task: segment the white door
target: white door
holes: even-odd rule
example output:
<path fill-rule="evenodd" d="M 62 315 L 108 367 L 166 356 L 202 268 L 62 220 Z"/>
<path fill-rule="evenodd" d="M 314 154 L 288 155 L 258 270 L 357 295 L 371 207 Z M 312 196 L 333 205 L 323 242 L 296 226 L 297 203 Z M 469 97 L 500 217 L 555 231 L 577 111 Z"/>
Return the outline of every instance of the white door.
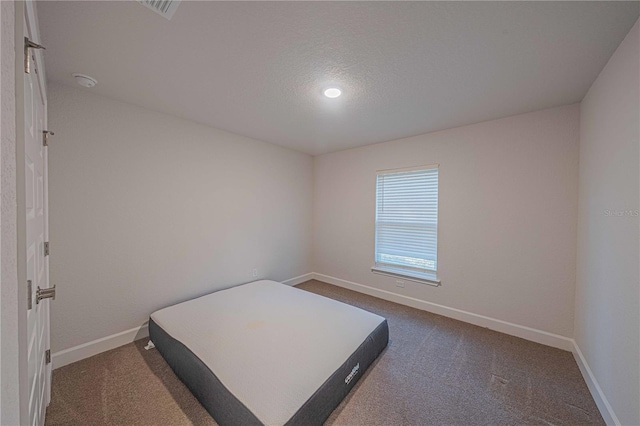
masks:
<path fill-rule="evenodd" d="M 27 312 L 28 376 L 29 391 L 28 396 L 30 425 L 44 425 L 45 411 L 50 399 L 51 367 L 46 358 L 46 352 L 49 348 L 49 309 L 50 299 L 37 300 L 38 288 L 43 289 L 49 288 L 49 272 L 48 257 L 45 253 L 45 244 L 48 240 L 48 209 L 47 150 L 43 143 L 43 132 L 47 130 L 47 110 L 42 53 L 37 49 L 29 49 L 30 61 L 30 73 L 24 73 L 25 161 L 26 261 L 28 286 L 31 290 L 29 308 Z M 25 2 L 25 37 L 36 43 L 40 43 L 36 20 L 32 2 Z"/>

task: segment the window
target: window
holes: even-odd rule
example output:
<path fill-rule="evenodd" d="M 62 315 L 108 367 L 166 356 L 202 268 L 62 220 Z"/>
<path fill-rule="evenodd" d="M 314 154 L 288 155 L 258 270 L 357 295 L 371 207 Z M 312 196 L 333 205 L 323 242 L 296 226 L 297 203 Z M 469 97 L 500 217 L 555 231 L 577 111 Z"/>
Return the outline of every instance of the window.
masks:
<path fill-rule="evenodd" d="M 398 276 L 438 285 L 440 281 L 436 279 L 437 265 L 438 184 L 438 165 L 404 169 L 377 172 L 376 187 L 375 250 L 375 264 L 372 271 L 393 276 Z"/>

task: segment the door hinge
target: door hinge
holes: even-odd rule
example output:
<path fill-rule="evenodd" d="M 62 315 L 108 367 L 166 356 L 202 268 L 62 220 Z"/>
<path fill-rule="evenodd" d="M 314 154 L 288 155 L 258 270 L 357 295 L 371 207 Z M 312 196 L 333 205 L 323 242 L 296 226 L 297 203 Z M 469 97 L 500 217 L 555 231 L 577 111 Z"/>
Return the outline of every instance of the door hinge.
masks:
<path fill-rule="evenodd" d="M 27 299 L 28 297 L 27 306 L 28 310 L 31 310 L 32 308 L 32 295 L 33 297 L 32 291 L 33 293 L 32 284 L 32 280 L 27 280 Z"/>
<path fill-rule="evenodd" d="M 45 351 L 45 364 L 50 364 L 51 362 L 51 353 L 50 349 L 49 349 Z"/>
<path fill-rule="evenodd" d="M 24 37 L 24 67 L 25 73 L 29 74 L 31 69 L 31 53 L 30 49 L 45 49 L 45 47 L 36 43 L 31 41 L 28 37 Z"/>
<path fill-rule="evenodd" d="M 50 255 L 50 244 L 49 242 L 45 242 L 44 245 L 44 255 L 45 257 Z"/>
<path fill-rule="evenodd" d="M 43 133 L 43 146 L 48 147 L 49 143 L 49 136 L 53 136 L 55 135 L 54 132 L 48 131 L 49 130 L 44 130 Z"/>

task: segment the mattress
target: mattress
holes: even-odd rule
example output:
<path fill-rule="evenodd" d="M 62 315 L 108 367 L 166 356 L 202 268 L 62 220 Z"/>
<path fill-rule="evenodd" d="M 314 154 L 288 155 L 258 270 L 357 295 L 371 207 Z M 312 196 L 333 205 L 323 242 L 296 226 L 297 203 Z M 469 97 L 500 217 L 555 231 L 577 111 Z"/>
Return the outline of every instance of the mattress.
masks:
<path fill-rule="evenodd" d="M 322 424 L 388 343 L 388 326 L 384 318 L 353 306 L 272 281 L 263 280 L 220 291 L 157 311 L 151 315 L 149 326 L 150 338 L 169 365 L 218 423 L 224 425 L 265 425 Z"/>

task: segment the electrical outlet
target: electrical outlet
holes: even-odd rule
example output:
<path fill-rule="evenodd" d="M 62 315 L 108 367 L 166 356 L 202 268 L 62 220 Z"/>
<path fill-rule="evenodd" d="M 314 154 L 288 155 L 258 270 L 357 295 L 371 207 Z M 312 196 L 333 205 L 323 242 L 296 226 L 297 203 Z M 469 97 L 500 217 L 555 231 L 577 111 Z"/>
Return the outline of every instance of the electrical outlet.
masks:
<path fill-rule="evenodd" d="M 254 278 L 258 276 L 258 269 L 253 268 L 255 269 L 252 270 L 252 275 Z"/>
<path fill-rule="evenodd" d="M 396 286 L 399 287 L 404 288 L 405 286 L 405 285 L 404 281 L 400 280 L 396 280 Z"/>

